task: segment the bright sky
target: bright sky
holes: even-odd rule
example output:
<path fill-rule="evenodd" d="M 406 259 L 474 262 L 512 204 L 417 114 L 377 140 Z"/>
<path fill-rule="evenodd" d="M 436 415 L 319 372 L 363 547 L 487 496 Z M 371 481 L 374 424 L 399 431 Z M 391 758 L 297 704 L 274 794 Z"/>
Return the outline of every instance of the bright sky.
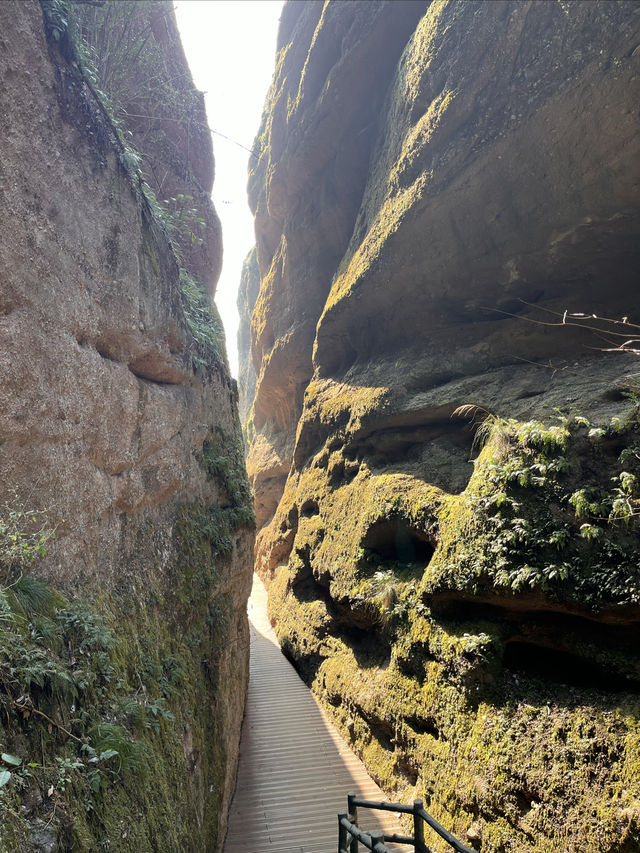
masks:
<path fill-rule="evenodd" d="M 177 20 L 185 51 L 196 86 L 205 93 L 209 124 L 214 133 L 213 140 L 216 168 L 213 192 L 214 204 L 222 222 L 224 253 L 223 270 L 217 287 L 216 300 L 225 328 L 231 372 L 237 377 L 237 350 L 236 343 L 238 320 L 236 301 L 243 260 L 254 243 L 253 222 L 247 201 L 246 190 L 249 153 L 235 142 L 250 150 L 258 128 L 266 94 L 274 68 L 277 30 L 283 0 L 178 0 L 175 4 Z"/>

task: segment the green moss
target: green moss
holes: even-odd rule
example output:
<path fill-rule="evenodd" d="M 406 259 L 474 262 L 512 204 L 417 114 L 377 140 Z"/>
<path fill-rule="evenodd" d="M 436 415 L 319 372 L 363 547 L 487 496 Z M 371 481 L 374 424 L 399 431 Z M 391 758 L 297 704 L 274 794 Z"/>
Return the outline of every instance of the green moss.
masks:
<path fill-rule="evenodd" d="M 149 259 L 151 263 L 153 271 L 159 281 L 161 277 L 161 271 L 158 254 L 156 249 L 149 238 L 145 236 L 143 240 L 143 249 L 145 254 Z"/>
<path fill-rule="evenodd" d="M 14 807 L 27 794 L 37 790 L 45 795 L 40 811 L 68 843 L 77 832 L 98 844 L 108 838 L 109 801 L 115 788 L 127 791 L 135 807 L 146 812 L 141 825 L 155 817 L 143 795 L 149 772 L 166 748 L 164 741 L 175 739 L 175 717 L 166 702 L 170 692 L 166 682 L 149 678 L 145 666 L 146 657 L 131 651 L 132 638 L 110 614 L 100 614 L 96 606 L 80 600 L 68 601 L 59 593 L 48 590 L 58 606 L 43 608 L 38 600 L 32 606 L 30 623 L 23 622 L 19 608 L 3 608 L 0 702 L 4 717 L 2 733 L 3 747 L 16 750 L 23 758 L 23 767 L 1 792 L 7 812 L 2 833 L 29 834 L 22 813 Z M 148 624 L 135 638 L 138 650 L 149 632 Z M 41 581 L 32 580 L 42 589 L 47 589 Z"/>
<path fill-rule="evenodd" d="M 196 504 L 183 507 L 175 527 L 174 556 L 163 568 L 149 566 L 142 587 L 121 588 L 117 595 L 69 598 L 27 574 L 2 589 L 0 596 L 0 744 L 2 751 L 19 755 L 23 763 L 0 790 L 0 849 L 33 850 L 33 831 L 47 823 L 62 849 L 93 850 L 181 851 L 215 849 L 227 767 L 223 714 L 210 710 L 224 694 L 218 662 L 229 640 L 237 641 L 235 620 L 227 618 L 232 606 L 227 593 L 220 593 L 220 571 L 234 545 L 226 540 L 247 523 L 234 511 Z"/>
<path fill-rule="evenodd" d="M 203 448 L 199 457 L 199 461 L 209 480 L 215 483 L 225 491 L 225 503 L 230 504 L 233 509 L 245 515 L 245 523 L 254 524 L 253 507 L 253 501 L 247 478 L 244 457 L 244 448 L 240 433 L 232 435 L 217 427 L 212 430 L 210 438 L 204 442 Z"/>
<path fill-rule="evenodd" d="M 445 587 L 475 592 L 487 586 L 512 592 L 538 589 L 557 598 L 569 598 L 594 608 L 640 602 L 640 566 L 637 553 L 639 491 L 636 476 L 640 469 L 637 446 L 637 423 L 634 417 L 624 427 L 616 417 L 607 427 L 593 428 L 580 417 L 551 428 L 535 421 L 519 424 L 514 421 L 497 422 L 477 462 L 467 492 L 449 500 L 440 519 L 441 545 L 424 578 L 424 590 L 431 593 Z"/>
<path fill-rule="evenodd" d="M 195 343 L 195 350 L 191 355 L 194 370 L 211 369 L 222 367 L 226 368 L 226 353 L 223 328 L 218 311 L 205 288 L 197 282 L 182 268 L 180 274 L 180 279 L 183 307 L 186 321 Z"/>
<path fill-rule="evenodd" d="M 549 850 L 630 853 L 639 844 L 638 763 L 640 661 L 632 638 L 635 600 L 632 583 L 614 595 L 606 580 L 626 570 L 630 578 L 637 568 L 636 490 L 635 471 L 638 429 L 636 416 L 598 427 L 575 418 L 555 424 L 493 420 L 467 490 L 451 496 L 407 474 L 372 472 L 365 463 L 348 459 L 350 426 L 323 396 L 332 392 L 319 384 L 315 416 L 332 425 L 325 446 L 288 484 L 270 530 L 291 542 L 287 565 L 278 566 L 269 590 L 270 610 L 280 642 L 374 776 L 394 798 L 424 797 L 430 812 L 465 841 L 468 828 L 482 835 L 482 853 L 545 853 Z M 409 529 L 434 544 L 432 560 L 412 561 L 378 547 L 370 532 L 386 525 L 390 531 Z M 587 521 L 603 530 L 601 539 L 583 538 L 580 526 Z M 551 565 L 561 559 L 571 565 L 569 574 L 551 576 Z M 630 626 L 618 629 L 606 620 L 614 612 Z M 613 507 L 622 498 L 630 512 L 620 517 Z M 501 572 L 518 579 L 513 588 Z M 553 534 L 568 527 L 570 538 Z M 523 567 L 533 570 L 524 582 Z M 295 538 L 288 532 L 294 518 Z"/>

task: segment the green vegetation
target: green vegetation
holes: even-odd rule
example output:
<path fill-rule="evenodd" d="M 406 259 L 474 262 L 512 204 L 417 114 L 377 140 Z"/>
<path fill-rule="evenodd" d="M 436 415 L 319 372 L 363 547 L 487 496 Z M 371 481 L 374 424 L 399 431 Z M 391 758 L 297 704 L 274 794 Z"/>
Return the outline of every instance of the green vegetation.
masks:
<path fill-rule="evenodd" d="M 143 93 L 145 107 L 151 114 L 148 119 L 170 114 L 177 121 L 186 123 L 193 118 L 193 112 L 198 99 L 187 71 L 166 52 L 154 35 L 154 24 L 158 24 L 164 37 L 169 36 L 163 20 L 167 4 L 160 4 L 155 0 L 137 0 L 136 4 L 103 3 L 95 4 L 69 3 L 67 17 L 76 28 L 81 28 L 85 61 L 89 58 L 97 72 L 97 81 L 112 100 L 114 110 L 123 121 L 128 117 L 131 103 L 138 101 Z M 147 129 L 147 136 L 157 132 L 157 127 Z M 174 85 L 166 85 L 170 79 Z"/>
<path fill-rule="evenodd" d="M 70 598 L 30 573 L 50 536 L 44 514 L 4 506 L 0 526 L 0 805 L 3 819 L 0 829 L 0 849 L 32 850 L 34 834 L 43 821 L 52 829 L 60 849 L 129 849 L 179 851 L 200 849 L 196 815 L 188 810 L 197 807 L 190 789 L 206 783 L 211 790 L 203 833 L 214 844 L 226 763 L 225 744 L 210 730 L 224 722 L 210 716 L 209 705 L 219 686 L 219 659 L 236 630 L 226 617 L 230 603 L 218 592 L 220 573 L 234 546 L 226 538 L 248 522 L 246 513 L 185 506 L 175 527 L 175 555 L 162 572 L 150 566 L 141 591 L 121 589 L 116 597 Z"/>
<path fill-rule="evenodd" d="M 640 842 L 640 803 L 638 797 L 640 730 L 640 662 L 633 636 L 640 581 L 638 550 L 639 411 L 630 407 L 603 425 L 578 416 L 560 417 L 556 423 L 502 419 L 482 412 L 473 474 L 463 494 L 447 494 L 407 474 L 369 470 L 366 459 L 351 460 L 348 440 L 335 432 L 352 427 L 334 415 L 319 388 L 314 405 L 318 420 L 335 426 L 325 446 L 288 486 L 269 531 L 280 560 L 285 541 L 291 541 L 287 565 L 278 567 L 270 587 L 270 610 L 281 643 L 375 777 L 392 794 L 402 799 L 423 796 L 434 816 L 462 837 L 481 837 L 484 853 L 546 853 L 549 849 L 628 853 Z M 298 507 L 295 538 L 291 539 L 286 522 Z"/>
<path fill-rule="evenodd" d="M 163 182 L 158 170 L 162 164 L 141 153 L 160 144 L 170 144 L 161 125 L 164 118 L 185 126 L 194 124 L 194 114 L 199 105 L 199 97 L 186 70 L 154 36 L 154 24 L 168 35 L 164 19 L 168 6 L 155 0 L 138 0 L 134 3 L 86 3 L 81 0 L 41 0 L 46 32 L 79 71 L 111 125 L 121 147 L 126 167 L 135 172 L 142 171 L 147 188 L 152 185 L 161 191 Z M 205 222 L 196 215 L 184 216 L 190 207 L 183 203 L 188 197 L 183 194 L 163 202 L 165 213 L 200 226 Z M 144 111 L 144 115 L 130 112 L 132 103 Z M 137 148 L 132 145 L 132 128 L 136 131 Z"/>
<path fill-rule="evenodd" d="M 226 367 L 226 352 L 223 326 L 217 308 L 206 290 L 191 276 L 182 268 L 180 274 L 180 280 L 184 311 L 186 321 L 195 343 L 195 350 L 191 355 L 194 372 L 215 366 Z"/>
<path fill-rule="evenodd" d="M 143 156 L 131 143 L 131 132 L 127 130 L 123 110 L 116 106 L 117 92 L 117 81 L 121 79 L 125 71 L 124 56 L 118 56 L 118 49 L 114 40 L 111 62 L 119 71 L 118 75 L 108 73 L 105 79 L 98 67 L 99 60 L 95 43 L 100 35 L 97 20 L 97 11 L 92 11 L 93 27 L 87 29 L 82 18 L 86 12 L 84 5 L 67 0 L 41 0 L 46 32 L 49 38 L 56 42 L 64 55 L 89 89 L 103 117 L 107 121 L 117 147 L 121 164 L 131 179 L 135 190 L 144 198 L 151 194 L 150 205 L 152 209 L 155 196 L 141 170 Z M 146 22 L 148 28 L 148 2 L 137 4 L 122 4 L 116 14 L 119 18 L 124 14 L 130 25 L 135 20 L 137 30 Z M 107 8 L 109 16 L 115 8 L 115 4 L 103 4 L 102 15 Z M 148 41 L 148 34 L 144 41 Z"/>
<path fill-rule="evenodd" d="M 165 230 L 182 267 L 184 249 L 193 244 L 202 245 L 207 224 L 195 205 L 193 196 L 182 191 L 166 199 L 167 166 L 163 156 L 175 157 L 181 155 L 160 153 L 176 149 L 176 142 L 166 130 L 166 122 L 185 128 L 187 134 L 198 126 L 199 95 L 193 86 L 186 68 L 179 64 L 180 49 L 168 50 L 156 37 L 154 28 L 162 30 L 165 37 L 169 34 L 164 16 L 168 7 L 153 0 L 137 0 L 137 3 L 67 4 L 68 31 L 76 52 L 83 77 L 108 118 L 122 149 L 121 162 L 131 174 L 154 216 Z M 198 184 L 187 160 L 182 167 L 189 172 L 189 181 L 195 188 Z M 178 39 L 177 31 L 170 38 Z"/>
<path fill-rule="evenodd" d="M 212 430 L 211 438 L 205 441 L 200 459 L 200 464 L 206 473 L 209 480 L 215 483 L 225 491 L 224 503 L 235 509 L 245 511 L 253 511 L 253 499 L 246 476 L 244 460 L 244 450 L 240 434 L 230 435 L 218 426 Z"/>
<path fill-rule="evenodd" d="M 240 434 L 230 435 L 220 428 L 212 429 L 211 436 L 204 444 L 199 460 L 208 480 L 215 484 L 220 491 L 220 503 L 208 506 L 195 506 L 190 510 L 189 521 L 196 541 L 208 543 L 213 555 L 229 556 L 233 549 L 233 534 L 240 528 L 255 528 L 253 501 L 244 466 L 244 452 Z"/>
<path fill-rule="evenodd" d="M 517 423 L 513 420 L 495 420 L 489 429 L 488 440 L 476 463 L 475 471 L 465 495 L 450 502 L 449 518 L 458 518 L 455 528 L 475 529 L 474 548 L 444 527 L 441 548 L 443 558 L 432 561 L 424 588 L 434 591 L 442 586 L 476 591 L 485 585 L 517 591 L 534 588 L 557 597 L 569 597 L 592 607 L 640 603 L 640 568 L 637 551 L 640 457 L 637 416 L 633 416 L 624 423 L 616 416 L 604 427 L 593 427 L 584 417 L 560 418 L 560 425 L 550 427 L 538 422 Z"/>
<path fill-rule="evenodd" d="M 43 512 L 20 505 L 15 494 L 14 503 L 10 505 L 7 501 L 1 509 L 0 522 L 0 566 L 12 566 L 22 569 L 28 567 L 33 560 L 46 553 L 46 544 L 56 531 L 49 529 L 46 518 Z"/>
<path fill-rule="evenodd" d="M 186 323 L 195 341 L 192 363 L 194 371 L 227 367 L 223 328 L 217 310 L 206 288 L 188 271 L 185 256 L 192 246 L 204 246 L 207 224 L 192 195 L 183 192 L 163 199 L 167 171 L 158 152 L 172 150 L 176 145 L 166 134 L 163 123 L 168 121 L 193 128 L 200 98 L 185 73 L 171 61 L 170 55 L 153 36 L 154 15 L 163 14 L 162 8 L 151 0 L 139 0 L 135 3 L 82 4 L 63 0 L 41 0 L 47 35 L 58 45 L 90 92 L 111 134 L 122 167 L 138 200 L 168 241 L 179 268 L 182 302 Z M 130 103 L 142 104 L 143 115 L 129 113 Z M 191 184 L 199 184 L 185 162 Z"/>
<path fill-rule="evenodd" d="M 101 791 L 122 775 L 145 768 L 146 747 L 125 727 L 131 716 L 125 712 L 132 702 L 139 709 L 138 720 L 142 726 L 151 727 L 147 718 L 150 706 L 146 696 L 129 695 L 123 679 L 117 677 L 114 655 L 116 644 L 112 635 L 96 612 L 82 602 L 70 602 L 32 575 L 21 575 L 16 581 L 0 590 L 0 683 L 0 706 L 4 719 L 9 721 L 8 731 L 23 728 L 30 734 L 37 728 L 46 730 L 48 746 L 59 737 L 67 743 L 64 755 L 49 756 L 49 763 L 39 751 L 19 762 L 31 768 L 30 775 L 41 789 L 63 790 L 74 782 L 79 785 L 86 810 L 96 809 Z"/>

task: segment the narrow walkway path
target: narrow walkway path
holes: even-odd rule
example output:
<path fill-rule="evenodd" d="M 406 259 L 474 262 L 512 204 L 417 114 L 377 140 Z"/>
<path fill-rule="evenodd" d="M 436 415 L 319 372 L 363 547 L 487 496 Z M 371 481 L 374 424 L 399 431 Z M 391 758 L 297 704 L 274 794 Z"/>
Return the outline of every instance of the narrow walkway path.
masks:
<path fill-rule="evenodd" d="M 267 616 L 266 591 L 260 579 L 255 576 L 248 610 L 251 630 L 251 660 L 248 702 L 243 726 L 237 787 L 232 802 L 224 853 L 335 853 L 337 849 L 337 812 L 346 810 L 346 794 L 353 790 L 362 797 L 375 800 L 386 799 L 329 720 L 311 693 L 281 652 Z M 361 809 L 359 823 L 366 830 L 401 831 L 394 813 L 374 813 Z"/>

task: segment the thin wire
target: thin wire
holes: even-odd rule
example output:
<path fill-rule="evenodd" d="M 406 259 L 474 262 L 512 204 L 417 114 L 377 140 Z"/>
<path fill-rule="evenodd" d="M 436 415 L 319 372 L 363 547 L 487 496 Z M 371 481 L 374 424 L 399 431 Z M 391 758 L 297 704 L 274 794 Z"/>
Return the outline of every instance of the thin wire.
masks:
<path fill-rule="evenodd" d="M 210 128 L 200 122 L 185 122 L 184 119 L 177 118 L 166 116 L 155 116 L 139 114 L 134 114 L 124 111 L 124 113 L 127 117 L 159 120 L 164 121 L 173 121 L 185 124 L 192 124 L 197 127 L 206 127 L 212 135 L 214 134 L 222 137 L 248 152 L 258 160 L 258 156 L 253 149 L 249 148 L 231 137 L 215 129 Z"/>

